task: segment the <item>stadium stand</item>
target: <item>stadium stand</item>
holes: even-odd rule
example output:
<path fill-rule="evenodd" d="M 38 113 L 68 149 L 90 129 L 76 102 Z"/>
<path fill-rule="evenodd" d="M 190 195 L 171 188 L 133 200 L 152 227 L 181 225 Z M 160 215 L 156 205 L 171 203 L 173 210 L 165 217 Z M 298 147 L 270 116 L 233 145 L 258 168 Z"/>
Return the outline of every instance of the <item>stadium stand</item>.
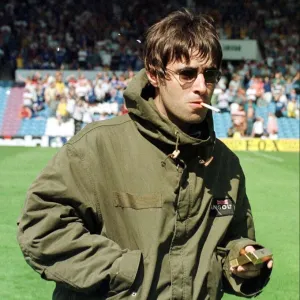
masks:
<path fill-rule="evenodd" d="M 35 73 L 16 80 L 19 85 L 10 88 L 2 83 L 0 90 L 0 135 L 36 136 L 47 135 L 71 136 L 88 123 L 93 121 L 107 119 L 126 112 L 122 97 L 123 91 L 134 73 L 142 67 L 141 54 L 143 43 L 143 34 L 149 26 L 164 15 L 187 4 L 185 0 L 152 0 L 149 6 L 146 0 L 107 1 L 101 0 L 87 4 L 84 0 L 71 0 L 64 2 L 54 0 L 50 2 L 38 0 L 19 3 L 13 0 L 9 0 L 0 5 L 0 66 L 8 62 L 17 69 L 38 70 L 54 70 L 54 75 Z M 262 60 L 224 61 L 222 68 L 223 75 L 215 91 L 213 98 L 213 105 L 222 109 L 220 114 L 213 114 L 217 136 L 221 138 L 229 136 L 254 136 L 253 125 L 260 118 L 263 123 L 261 137 L 284 138 L 299 138 L 300 75 L 299 70 L 299 34 L 297 24 L 298 1 L 292 0 L 285 1 L 279 0 L 265 1 L 245 1 L 216 0 L 197 6 L 194 1 L 189 1 L 194 10 L 211 15 L 216 22 L 221 39 L 256 39 L 262 55 Z M 83 70 L 93 71 L 98 74 L 91 78 L 84 77 Z M 68 69 L 79 70 L 68 76 L 63 73 Z"/>
<path fill-rule="evenodd" d="M 16 112 L 19 112 L 22 106 L 23 100 L 23 98 L 24 88 L 20 87 L 12 87 L 10 90 L 9 96 L 7 100 L 7 103 L 2 126 L 2 134 L 5 136 L 13 136 L 17 135 L 18 130 L 20 126 L 21 120 L 17 115 L 16 117 Z"/>
<path fill-rule="evenodd" d="M 7 104 L 10 91 L 10 87 L 11 83 L 10 82 L 6 82 L 2 81 L 0 83 L 0 129 L 2 129 L 4 117 L 5 117 L 5 113 Z M 2 130 L 0 133 L 1 133 L 2 136 Z"/>

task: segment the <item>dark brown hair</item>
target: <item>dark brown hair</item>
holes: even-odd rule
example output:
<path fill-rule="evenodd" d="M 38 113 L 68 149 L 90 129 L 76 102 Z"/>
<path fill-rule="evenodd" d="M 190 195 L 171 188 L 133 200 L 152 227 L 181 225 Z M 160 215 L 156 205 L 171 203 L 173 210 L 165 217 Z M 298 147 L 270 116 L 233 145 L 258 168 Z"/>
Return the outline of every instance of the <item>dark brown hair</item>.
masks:
<path fill-rule="evenodd" d="M 166 77 L 166 67 L 170 62 L 181 61 L 188 63 L 190 62 L 191 52 L 195 51 L 197 56 L 201 59 L 207 60 L 211 59 L 218 69 L 220 68 L 222 57 L 222 50 L 213 20 L 208 16 L 199 14 L 195 15 L 186 9 L 183 9 L 172 13 L 157 23 L 151 26 L 147 32 L 144 46 L 143 55 L 144 64 L 147 71 L 156 76 L 163 82 Z"/>

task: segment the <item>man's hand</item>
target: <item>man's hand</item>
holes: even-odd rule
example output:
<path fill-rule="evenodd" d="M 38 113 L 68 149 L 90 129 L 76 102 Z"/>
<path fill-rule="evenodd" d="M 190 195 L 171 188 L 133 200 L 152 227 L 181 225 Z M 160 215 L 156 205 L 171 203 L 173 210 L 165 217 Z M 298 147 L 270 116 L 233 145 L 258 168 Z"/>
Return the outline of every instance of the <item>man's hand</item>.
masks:
<path fill-rule="evenodd" d="M 251 263 L 246 264 L 242 266 L 235 267 L 231 267 L 230 270 L 235 275 L 246 279 L 253 278 L 260 275 L 261 268 L 265 265 L 263 264 L 267 264 L 267 266 L 270 270 L 273 266 L 273 261 L 272 259 L 268 261 L 261 264 L 255 265 L 254 265 Z M 247 246 L 240 252 L 245 253 L 254 252 L 256 249 L 252 246 Z"/>

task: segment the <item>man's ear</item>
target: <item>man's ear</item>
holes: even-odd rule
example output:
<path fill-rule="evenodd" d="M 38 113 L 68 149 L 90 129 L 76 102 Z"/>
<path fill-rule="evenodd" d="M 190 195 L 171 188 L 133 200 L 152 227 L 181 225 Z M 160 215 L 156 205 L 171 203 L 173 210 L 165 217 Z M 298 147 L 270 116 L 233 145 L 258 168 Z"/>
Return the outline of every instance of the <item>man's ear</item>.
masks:
<path fill-rule="evenodd" d="M 153 74 L 148 71 L 146 71 L 146 76 L 147 74 L 148 79 L 152 86 L 156 87 L 155 88 L 159 87 L 159 81 L 157 76 Z"/>

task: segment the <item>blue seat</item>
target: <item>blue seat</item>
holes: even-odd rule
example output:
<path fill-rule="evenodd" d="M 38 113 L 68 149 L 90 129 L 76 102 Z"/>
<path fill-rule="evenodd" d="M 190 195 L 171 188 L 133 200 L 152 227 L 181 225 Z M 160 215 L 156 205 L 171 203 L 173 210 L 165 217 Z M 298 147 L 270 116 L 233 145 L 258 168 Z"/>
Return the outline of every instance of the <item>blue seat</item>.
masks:
<path fill-rule="evenodd" d="M 298 139 L 299 137 L 299 131 L 300 121 L 299 119 L 295 119 L 284 117 L 278 119 L 278 126 L 279 130 L 278 135 L 279 138 L 293 138 Z"/>
<path fill-rule="evenodd" d="M 6 86 L 1 85 L 1 82 L 0 85 L 0 131 L 1 129 L 3 124 L 4 116 L 6 109 L 7 104 L 9 96 L 10 87 L 5 85 Z"/>
<path fill-rule="evenodd" d="M 43 136 L 45 133 L 47 120 L 45 119 L 39 119 L 34 118 L 30 119 L 23 119 L 21 125 L 21 127 L 18 132 L 18 135 L 23 136 L 27 135 L 38 136 Z"/>

